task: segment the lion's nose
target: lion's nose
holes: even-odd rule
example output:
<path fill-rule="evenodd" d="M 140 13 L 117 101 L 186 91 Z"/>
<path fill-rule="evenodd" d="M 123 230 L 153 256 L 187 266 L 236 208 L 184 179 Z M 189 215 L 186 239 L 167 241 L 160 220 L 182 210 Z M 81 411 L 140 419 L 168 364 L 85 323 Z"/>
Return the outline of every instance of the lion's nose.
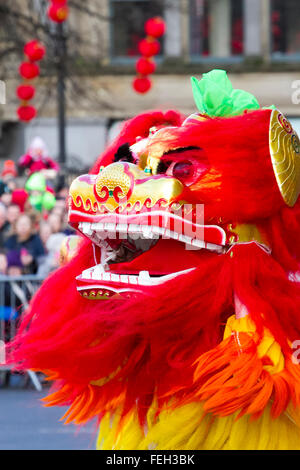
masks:
<path fill-rule="evenodd" d="M 124 198 L 128 199 L 132 193 L 134 185 L 134 176 L 132 172 L 133 170 L 136 171 L 136 165 L 126 162 L 117 162 L 111 164 L 100 171 L 96 181 L 95 189 L 99 199 L 101 200 L 105 200 L 110 197 L 116 200 L 124 199 Z"/>

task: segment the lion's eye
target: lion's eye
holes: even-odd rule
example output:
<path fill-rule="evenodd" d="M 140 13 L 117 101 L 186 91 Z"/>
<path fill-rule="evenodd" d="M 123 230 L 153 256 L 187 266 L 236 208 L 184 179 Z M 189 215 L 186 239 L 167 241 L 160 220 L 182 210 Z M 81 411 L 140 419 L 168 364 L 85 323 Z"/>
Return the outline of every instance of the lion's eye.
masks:
<path fill-rule="evenodd" d="M 156 173 L 159 174 L 164 174 L 169 177 L 173 177 L 179 180 L 188 187 L 204 176 L 210 170 L 210 165 L 205 152 L 202 148 L 194 147 L 187 147 L 185 148 L 181 148 L 167 152 L 159 162 Z"/>
<path fill-rule="evenodd" d="M 182 179 L 188 179 L 192 177 L 194 173 L 194 168 L 192 162 L 188 161 L 186 161 L 176 162 L 172 169 L 172 175 L 176 178 L 181 180 Z"/>

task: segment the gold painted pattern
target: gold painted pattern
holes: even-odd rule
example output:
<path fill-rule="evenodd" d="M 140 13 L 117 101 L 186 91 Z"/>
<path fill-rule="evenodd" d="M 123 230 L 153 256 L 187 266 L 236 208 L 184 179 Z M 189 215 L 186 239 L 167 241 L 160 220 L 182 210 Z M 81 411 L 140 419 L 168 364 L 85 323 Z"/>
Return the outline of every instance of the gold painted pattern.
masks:
<path fill-rule="evenodd" d="M 100 172 L 96 181 L 96 191 L 98 195 L 104 197 L 103 201 L 97 200 L 94 191 L 95 184 L 89 183 L 78 177 L 72 184 L 70 190 L 70 195 L 75 206 L 87 212 L 91 211 L 95 213 L 115 212 L 117 209 L 119 213 L 134 211 L 139 212 L 145 207 L 150 208 L 159 203 L 160 207 L 167 208 L 175 203 L 174 201 L 183 191 L 183 184 L 177 179 L 163 176 L 156 178 L 149 177 L 140 169 L 135 165 L 128 164 L 127 170 L 128 174 L 124 172 L 124 166 L 121 162 L 110 165 Z M 120 201 L 115 200 L 115 192 L 116 188 L 120 188 L 120 192 L 119 197 L 122 196 Z"/>
<path fill-rule="evenodd" d="M 226 230 L 229 244 L 242 243 L 247 243 L 253 241 L 257 242 L 258 244 L 262 245 L 271 250 L 271 244 L 268 238 L 266 233 L 258 226 L 255 224 L 251 224 L 244 223 L 240 224 L 229 224 L 226 226 Z"/>
<path fill-rule="evenodd" d="M 270 154 L 277 183 L 283 198 L 286 204 L 291 207 L 295 205 L 300 192 L 300 144 L 298 136 L 287 119 L 277 110 L 273 110 L 271 116 L 269 134 Z"/>

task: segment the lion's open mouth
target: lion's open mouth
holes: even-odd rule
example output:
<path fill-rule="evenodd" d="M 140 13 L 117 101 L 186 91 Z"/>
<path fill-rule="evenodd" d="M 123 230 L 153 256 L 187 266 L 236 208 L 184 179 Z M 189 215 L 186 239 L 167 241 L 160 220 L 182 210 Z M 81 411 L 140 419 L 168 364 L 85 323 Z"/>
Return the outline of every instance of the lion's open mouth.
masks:
<path fill-rule="evenodd" d="M 95 265 L 84 271 L 77 278 L 77 289 L 85 297 L 91 299 L 106 299 L 114 297 L 124 298 L 147 292 L 153 287 L 187 274 L 198 266 L 203 249 L 220 253 L 223 249 L 222 245 L 202 240 L 158 226 L 146 225 L 135 223 L 126 223 L 123 219 L 122 223 L 102 222 L 80 222 L 77 228 L 94 243 Z M 206 228 L 206 238 L 220 240 L 219 227 L 210 226 Z"/>

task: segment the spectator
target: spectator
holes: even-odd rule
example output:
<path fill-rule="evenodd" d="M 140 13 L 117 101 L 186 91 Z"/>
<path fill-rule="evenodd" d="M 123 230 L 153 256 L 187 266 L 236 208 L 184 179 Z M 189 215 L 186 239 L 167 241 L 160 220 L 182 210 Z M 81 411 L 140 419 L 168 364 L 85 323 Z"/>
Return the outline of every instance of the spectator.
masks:
<path fill-rule="evenodd" d="M 7 275 L 10 276 L 15 277 L 23 275 L 24 267 L 21 260 L 20 252 L 17 250 L 12 250 L 7 253 Z"/>
<path fill-rule="evenodd" d="M 18 205 L 19 207 L 21 212 L 24 212 L 26 205 L 29 206 L 31 205 L 28 203 L 27 202 L 29 196 L 26 190 L 22 188 L 16 188 L 12 193 L 12 204 Z"/>
<path fill-rule="evenodd" d="M 40 225 L 39 231 L 39 235 L 46 251 L 46 245 L 47 241 L 52 233 L 51 227 L 49 223 L 45 221 L 42 221 Z"/>
<path fill-rule="evenodd" d="M 47 220 L 51 228 L 53 234 L 54 233 L 61 233 L 63 232 L 62 221 L 62 217 L 60 214 L 51 212 Z"/>
<path fill-rule="evenodd" d="M 39 263 L 45 254 L 45 251 L 41 240 L 38 234 L 34 233 L 31 218 L 26 214 L 22 214 L 19 218 L 16 224 L 16 234 L 9 237 L 5 244 L 6 250 L 17 250 L 20 254 L 20 258 L 24 267 L 25 274 L 35 274 L 37 271 Z"/>
<path fill-rule="evenodd" d="M 4 163 L 2 172 L 1 173 L 2 180 L 7 183 L 7 182 L 16 178 L 17 176 L 17 172 L 15 163 L 11 160 L 6 160 Z"/>
<path fill-rule="evenodd" d="M 21 212 L 20 207 L 16 204 L 10 204 L 7 209 L 6 217 L 9 224 L 9 232 L 8 230 L 9 236 L 14 234 L 15 233 L 15 229 L 16 223 L 19 217 Z"/>
<path fill-rule="evenodd" d="M 7 275 L 7 271 L 8 263 L 6 254 L 2 252 L 0 252 L 0 279 L 1 277 L 1 276 L 5 276 Z"/>
<path fill-rule="evenodd" d="M 7 211 L 6 207 L 2 204 L 0 202 L 0 248 L 4 246 L 4 243 L 7 236 L 7 233 L 9 229 L 9 224 L 7 220 Z"/>
<path fill-rule="evenodd" d="M 37 274 L 43 277 L 45 277 L 52 271 L 58 268 L 60 263 L 60 251 L 63 240 L 66 238 L 66 235 L 62 233 L 55 233 L 51 234 L 46 243 L 47 255 L 44 259 L 43 263 L 40 264 Z"/>
<path fill-rule="evenodd" d="M 12 198 L 12 194 L 11 191 L 8 186 L 4 181 L 0 180 L 0 195 L 1 203 L 7 206 L 11 203 Z"/>

